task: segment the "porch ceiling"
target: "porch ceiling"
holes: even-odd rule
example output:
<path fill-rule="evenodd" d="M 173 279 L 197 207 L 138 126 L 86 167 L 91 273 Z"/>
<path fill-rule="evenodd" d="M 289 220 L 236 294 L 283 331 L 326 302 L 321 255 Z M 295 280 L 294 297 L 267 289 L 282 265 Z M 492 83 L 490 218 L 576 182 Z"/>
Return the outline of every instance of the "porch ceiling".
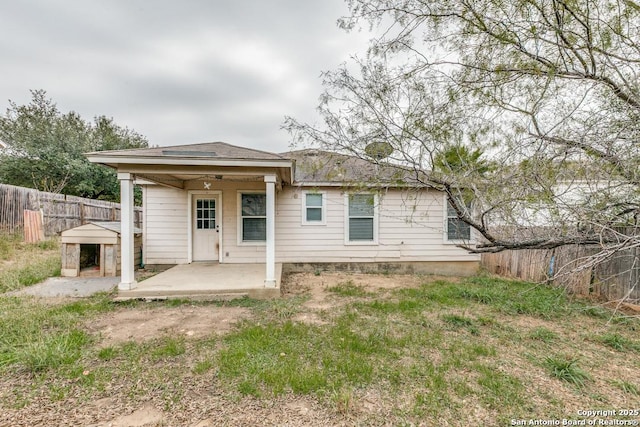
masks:
<path fill-rule="evenodd" d="M 263 182 L 264 178 L 264 174 L 239 175 L 221 174 L 190 174 L 192 175 L 182 174 L 177 175 L 169 174 L 150 174 L 138 173 L 136 176 L 136 181 L 146 181 L 158 184 L 164 186 L 179 189 L 185 189 L 189 181 L 194 181 L 217 182 L 221 181 L 242 182 Z"/>
<path fill-rule="evenodd" d="M 262 167 L 258 168 L 246 167 L 218 167 L 196 166 L 161 165 L 132 165 L 118 165 L 118 172 L 127 172 L 135 175 L 137 180 L 143 180 L 152 182 L 161 185 L 173 188 L 184 189 L 187 182 L 192 181 L 203 180 L 212 182 L 219 181 L 249 181 L 262 182 L 265 175 L 275 175 L 279 188 L 283 184 L 287 184 L 291 183 L 291 168 L 285 167 Z"/>

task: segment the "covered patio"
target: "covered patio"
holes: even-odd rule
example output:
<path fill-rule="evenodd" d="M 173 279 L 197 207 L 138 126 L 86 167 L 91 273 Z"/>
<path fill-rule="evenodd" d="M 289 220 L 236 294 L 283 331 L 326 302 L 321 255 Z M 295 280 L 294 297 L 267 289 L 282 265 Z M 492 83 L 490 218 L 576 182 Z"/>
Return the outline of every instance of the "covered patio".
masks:
<path fill-rule="evenodd" d="M 145 280 L 138 282 L 136 288 L 128 290 L 119 290 L 117 299 L 121 300 L 134 299 L 162 299 L 187 297 L 191 299 L 202 299 L 209 300 L 239 298 L 245 296 L 262 299 L 279 297 L 282 268 L 282 264 L 275 264 L 275 287 L 265 287 L 264 280 L 265 264 L 221 264 L 217 262 L 192 262 L 194 263 L 177 265 Z"/>
<path fill-rule="evenodd" d="M 278 296 L 280 291 L 280 268 L 275 263 L 276 234 L 275 229 L 275 194 L 292 181 L 294 162 L 281 155 L 214 142 L 184 146 L 98 152 L 86 154 L 89 160 L 116 169 L 121 188 L 121 278 L 118 288 L 120 297 L 124 298 L 238 294 L 260 297 Z M 174 268 L 140 283 L 136 283 L 133 238 L 134 183 L 144 186 L 143 261 L 145 265 L 178 264 Z"/>

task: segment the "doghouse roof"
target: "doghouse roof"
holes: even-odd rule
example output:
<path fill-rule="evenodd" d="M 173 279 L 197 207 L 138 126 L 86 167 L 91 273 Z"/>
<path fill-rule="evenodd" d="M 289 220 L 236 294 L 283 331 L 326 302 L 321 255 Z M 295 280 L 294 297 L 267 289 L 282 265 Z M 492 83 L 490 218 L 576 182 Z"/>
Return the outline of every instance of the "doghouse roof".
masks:
<path fill-rule="evenodd" d="M 107 230 L 113 231 L 119 234 L 121 234 L 121 223 L 118 221 L 110 221 L 108 222 L 91 222 L 86 225 L 94 225 L 103 228 Z M 141 228 L 134 227 L 134 234 L 141 234 L 142 232 Z"/>

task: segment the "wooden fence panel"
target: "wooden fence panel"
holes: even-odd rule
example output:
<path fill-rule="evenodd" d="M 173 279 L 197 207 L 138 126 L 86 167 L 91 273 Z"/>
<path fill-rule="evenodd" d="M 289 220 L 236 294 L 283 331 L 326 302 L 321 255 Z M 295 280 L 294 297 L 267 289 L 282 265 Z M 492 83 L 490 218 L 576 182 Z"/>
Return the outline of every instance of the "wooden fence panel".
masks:
<path fill-rule="evenodd" d="M 598 247 L 590 246 L 569 245 L 549 250 L 530 250 L 504 251 L 493 254 L 482 254 L 481 265 L 489 272 L 503 276 L 536 282 L 550 282 L 557 286 L 562 286 L 574 294 L 596 296 L 611 301 L 623 299 L 632 302 L 640 302 L 640 248 L 631 248 L 617 253 L 594 267 L 588 266 L 588 259 L 600 251 Z"/>
<path fill-rule="evenodd" d="M 551 256 L 551 252 L 544 250 L 529 250 L 525 251 L 505 251 L 482 255 L 482 264 L 485 269 L 493 273 L 507 277 L 514 277 L 529 281 L 542 282 L 547 280 Z"/>
<path fill-rule="evenodd" d="M 555 263 L 555 268 L 553 282 L 555 285 L 564 287 L 574 294 L 587 296 L 594 293 L 592 285 L 592 267 L 584 266 L 589 257 L 597 253 L 599 249 L 586 247 L 575 245 L 570 245 L 557 248 L 553 250 Z"/>
<path fill-rule="evenodd" d="M 107 201 L 95 200 L 53 193 L 42 192 L 38 190 L 8 185 L 0 183 L 0 231 L 11 232 L 21 232 L 24 228 L 24 210 L 42 211 L 44 230 L 46 235 L 53 235 L 65 230 L 93 221 L 118 221 L 120 217 L 120 204 Z M 134 221 L 137 227 L 141 227 L 142 221 L 142 208 L 137 206 L 134 210 Z"/>
<path fill-rule="evenodd" d="M 42 222 L 42 216 L 40 211 L 34 211 L 24 210 L 24 241 L 27 243 L 34 243 L 39 242 L 44 240 L 44 230 Z"/>
<path fill-rule="evenodd" d="M 640 268 L 639 264 L 640 260 L 638 248 L 634 248 L 629 250 L 617 253 L 606 262 L 599 265 L 594 269 L 594 285 L 597 289 L 598 293 L 605 295 L 609 295 L 609 299 L 614 300 L 623 299 L 640 300 L 639 278 Z"/>

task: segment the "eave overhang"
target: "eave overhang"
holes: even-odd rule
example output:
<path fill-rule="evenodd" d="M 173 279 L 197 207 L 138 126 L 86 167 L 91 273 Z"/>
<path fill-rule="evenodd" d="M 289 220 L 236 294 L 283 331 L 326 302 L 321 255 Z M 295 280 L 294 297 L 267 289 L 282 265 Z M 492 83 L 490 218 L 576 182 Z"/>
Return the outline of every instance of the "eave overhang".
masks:
<path fill-rule="evenodd" d="M 132 173 L 142 179 L 147 179 L 158 184 L 176 188 L 183 188 L 183 183 L 173 177 L 178 174 L 187 175 L 266 175 L 274 174 L 278 176 L 280 181 L 285 184 L 291 184 L 296 161 L 288 159 L 245 159 L 223 158 L 205 158 L 197 156 L 142 156 L 110 155 L 106 153 L 97 152 L 95 153 L 87 153 L 86 156 L 90 162 L 107 166 L 122 172 Z M 164 174 L 168 179 L 163 179 Z"/>
<path fill-rule="evenodd" d="M 294 182 L 292 186 L 299 187 L 313 187 L 317 188 L 324 187 L 353 188 L 424 188 L 426 187 L 435 189 L 435 187 L 423 184 L 413 183 L 385 182 L 350 182 L 346 181 L 342 182 L 326 181 L 305 181 L 303 182 Z"/>
<path fill-rule="evenodd" d="M 167 156 L 135 156 L 109 155 L 102 153 L 88 153 L 86 156 L 90 162 L 102 164 L 117 169 L 121 164 L 136 165 L 163 165 L 196 166 L 211 166 L 215 167 L 220 166 L 253 167 L 293 167 L 293 161 L 288 159 L 271 159 L 267 160 L 261 159 L 230 159 L 206 158 L 195 156 L 165 157 Z"/>

